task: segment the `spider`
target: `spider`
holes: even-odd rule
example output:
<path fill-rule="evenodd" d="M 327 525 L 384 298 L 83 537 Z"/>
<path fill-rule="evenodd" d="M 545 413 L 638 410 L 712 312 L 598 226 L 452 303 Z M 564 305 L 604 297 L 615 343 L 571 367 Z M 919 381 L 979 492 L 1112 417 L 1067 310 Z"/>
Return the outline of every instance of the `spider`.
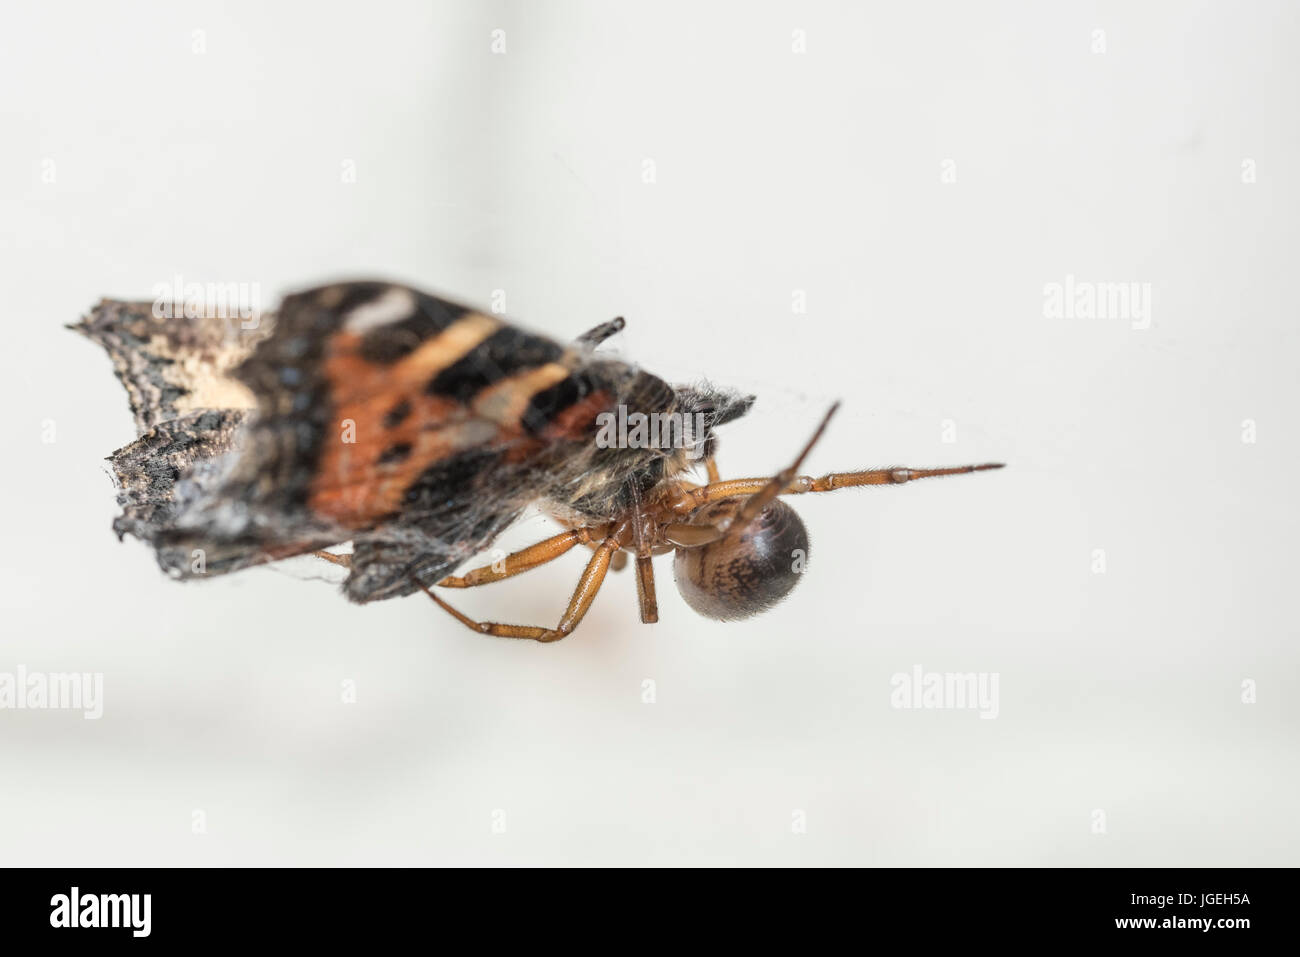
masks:
<path fill-rule="evenodd" d="M 613 564 L 617 571 L 633 556 L 641 622 L 658 622 L 653 556 L 674 552 L 674 575 L 679 592 L 690 607 L 703 616 L 720 621 L 743 620 L 768 610 L 787 596 L 799 580 L 810 542 L 799 514 L 779 496 L 832 491 L 859 486 L 900 484 L 919 479 L 1002 469 L 1002 463 L 922 469 L 899 467 L 828 473 L 820 477 L 797 474 L 804 461 L 823 434 L 841 403 L 834 403 L 793 462 L 773 477 L 721 480 L 714 458 L 705 461 L 709 483 L 702 485 L 679 479 L 664 480 L 647 498 L 602 524 L 574 527 L 465 574 L 443 577 L 435 587 L 468 588 L 503 580 L 544 565 L 582 544 L 594 551 L 558 624 L 552 628 L 481 621 L 470 619 L 421 582 L 420 588 L 440 607 L 470 629 L 485 635 L 551 642 L 569 636 L 584 618 Z"/>

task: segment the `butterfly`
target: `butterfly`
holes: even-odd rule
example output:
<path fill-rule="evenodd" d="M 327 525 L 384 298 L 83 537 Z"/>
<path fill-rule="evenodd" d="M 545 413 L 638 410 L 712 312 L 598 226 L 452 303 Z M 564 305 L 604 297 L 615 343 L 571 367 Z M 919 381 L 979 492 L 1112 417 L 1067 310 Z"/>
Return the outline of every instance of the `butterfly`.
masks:
<path fill-rule="evenodd" d="M 705 383 L 678 387 L 598 348 L 625 326 L 621 318 L 600 324 L 566 345 L 475 309 L 403 285 L 361 280 L 329 284 L 287 296 L 276 311 L 245 318 L 151 302 L 102 301 L 74 328 L 105 348 L 128 395 L 139 437 L 109 457 L 122 510 L 113 529 L 151 544 L 163 571 L 180 579 L 201 578 L 309 553 L 347 568 L 343 594 L 362 603 L 423 592 L 459 621 L 482 634 L 551 642 L 572 633 L 585 615 L 611 568 L 634 562 L 641 621 L 658 621 L 653 558 L 672 551 L 678 589 L 692 609 L 710 618 L 736 621 L 770 608 L 791 592 L 806 564 L 809 538 L 801 519 L 781 497 L 1001 468 L 999 463 L 923 469 L 897 467 L 803 476 L 797 472 L 836 411 L 833 405 L 794 461 L 773 476 L 722 480 L 716 467 L 717 429 L 749 412 L 755 397 Z M 474 621 L 454 608 L 437 590 L 480 586 L 530 571 L 580 546 L 592 552 L 563 616 L 554 627 Z M 530 506 L 539 507 L 564 529 L 543 541 L 458 576 L 453 572 L 484 550 Z M 350 541 L 350 555 L 328 551 Z"/>

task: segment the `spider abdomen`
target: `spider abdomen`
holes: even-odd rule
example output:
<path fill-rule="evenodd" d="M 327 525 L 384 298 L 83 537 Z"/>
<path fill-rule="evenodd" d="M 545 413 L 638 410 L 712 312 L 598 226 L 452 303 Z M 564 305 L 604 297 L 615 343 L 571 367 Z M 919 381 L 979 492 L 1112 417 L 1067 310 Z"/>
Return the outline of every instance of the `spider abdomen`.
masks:
<path fill-rule="evenodd" d="M 806 529 L 796 512 L 781 500 L 772 500 L 735 541 L 725 538 L 700 546 L 676 549 L 674 572 L 679 592 L 694 610 L 707 617 L 724 621 L 741 620 L 766 611 L 781 601 L 795 586 L 806 564 L 809 544 Z M 691 516 L 691 524 L 710 525 L 734 517 L 745 499 L 726 499 L 703 507 Z"/>

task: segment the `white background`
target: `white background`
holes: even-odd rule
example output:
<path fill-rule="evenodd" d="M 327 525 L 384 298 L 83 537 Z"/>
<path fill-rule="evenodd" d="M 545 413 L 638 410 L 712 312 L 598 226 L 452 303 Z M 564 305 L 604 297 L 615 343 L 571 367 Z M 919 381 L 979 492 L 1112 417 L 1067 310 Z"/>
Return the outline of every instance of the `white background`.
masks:
<path fill-rule="evenodd" d="M 1297 633 L 1294 611 L 1297 200 L 1300 13 L 1292 3 L 299 3 L 76 3 L 6 7 L 0 44 L 0 174 L 4 548 L 0 555 L 0 667 L 104 673 L 103 719 L 56 711 L 0 711 L 0 861 L 9 864 L 1298 864 Z M 102 458 L 134 436 L 124 397 L 102 352 L 65 329 L 102 296 L 141 298 L 178 273 L 189 281 L 258 283 L 268 307 L 284 292 L 337 277 L 389 276 L 480 305 L 502 288 L 510 316 L 561 339 L 622 313 L 621 353 L 674 382 L 707 377 L 759 392 L 752 416 L 725 430 L 720 465 L 731 476 L 783 466 L 834 397 L 845 404 L 809 469 L 1004 460 L 999 473 L 796 500 L 814 541 L 807 578 L 783 606 L 746 624 L 712 624 L 682 604 L 660 559 L 660 625 L 639 625 L 630 574 L 612 577 L 580 631 L 554 646 L 482 638 L 455 624 L 421 595 L 360 608 L 323 583 L 267 568 L 190 586 L 164 580 L 144 545 L 112 536 L 113 492 Z M 891 708 L 891 676 L 914 668 L 999 673 L 1000 716 Z M 584 562 L 576 552 L 544 571 L 457 598 L 477 616 L 551 624 Z M 1152 322 L 1044 318 L 1044 287 L 1066 279 L 1151 284 Z M 534 518 L 510 543 L 549 532 Z"/>

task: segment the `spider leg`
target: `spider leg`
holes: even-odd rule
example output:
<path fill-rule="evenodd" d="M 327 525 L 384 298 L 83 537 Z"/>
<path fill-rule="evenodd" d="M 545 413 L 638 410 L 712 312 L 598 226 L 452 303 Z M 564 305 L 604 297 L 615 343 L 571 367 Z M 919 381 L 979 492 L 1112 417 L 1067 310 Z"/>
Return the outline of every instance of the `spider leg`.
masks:
<path fill-rule="evenodd" d="M 839 406 L 838 400 L 830 408 L 814 433 L 794 461 L 786 468 L 760 486 L 743 505 L 731 521 L 720 525 L 729 538 L 737 538 L 743 530 L 796 476 L 798 469 L 821 437 Z M 716 495 L 710 491 L 722 483 L 712 483 L 692 493 L 694 497 L 703 493 L 703 501 L 713 501 Z"/>
<path fill-rule="evenodd" d="M 962 474 L 1003 468 L 1005 463 L 984 463 L 984 464 L 924 469 L 901 467 L 830 473 L 818 477 L 796 476 L 776 494 L 784 495 L 834 491 L 845 488 L 873 485 L 901 484 L 918 479 Z M 692 509 L 704 503 L 737 496 L 754 495 L 766 489 L 773 480 L 768 478 L 746 478 L 722 481 L 691 491 Z"/>
<path fill-rule="evenodd" d="M 611 559 L 610 568 L 611 572 L 622 572 L 627 566 L 629 557 L 627 551 L 620 550 L 615 552 Z M 600 542 L 593 540 L 586 545 L 594 551 L 599 548 Z"/>
<path fill-rule="evenodd" d="M 655 578 L 651 555 L 638 555 L 636 559 L 636 580 L 641 623 L 656 623 L 658 619 L 657 599 L 655 589 Z"/>
<path fill-rule="evenodd" d="M 625 526 L 604 539 L 592 557 L 578 582 L 566 610 L 555 628 L 475 621 L 454 608 L 421 583 L 420 588 L 437 604 L 463 624 L 481 634 L 511 638 L 529 639 L 545 642 L 556 641 L 570 634 L 582 620 L 603 583 L 613 553 L 622 547 L 622 534 L 625 530 Z"/>
<path fill-rule="evenodd" d="M 582 528 L 561 533 L 508 555 L 502 560 L 473 569 L 462 576 L 448 576 L 435 583 L 438 587 L 467 588 L 502 580 L 538 567 L 563 555 L 576 545 L 582 543 L 597 547 L 597 542 L 593 541 L 590 529 Z"/>
<path fill-rule="evenodd" d="M 645 523 L 638 498 L 631 521 L 632 525 L 633 539 L 636 551 L 636 583 L 641 623 L 654 623 L 658 621 L 657 599 L 655 589 L 655 580 L 652 559 L 652 541 Z"/>
<path fill-rule="evenodd" d="M 703 487 L 687 490 L 674 506 L 677 512 L 687 512 L 706 503 L 733 497 L 750 496 L 729 524 L 721 524 L 721 529 L 730 537 L 738 536 L 769 502 L 779 495 L 834 491 L 843 488 L 871 485 L 901 484 L 918 479 L 955 475 L 1002 468 L 1002 462 L 926 469 L 898 467 L 831 473 L 818 477 L 796 475 L 801 464 L 823 433 L 831 417 L 839 407 L 837 402 L 827 413 L 813 436 L 793 463 L 775 476 L 768 478 L 750 478 L 711 482 Z"/>
<path fill-rule="evenodd" d="M 684 523 L 667 523 L 661 527 L 660 534 L 664 540 L 675 547 L 684 548 L 696 547 L 716 541 L 724 535 L 725 530 L 715 525 Z"/>
<path fill-rule="evenodd" d="M 833 473 L 817 478 L 797 476 L 780 494 L 833 491 L 842 488 L 872 484 L 896 484 L 914 479 L 1001 468 L 1001 464 L 982 465 L 923 470 L 898 468 L 844 473 Z M 728 528 L 718 525 L 681 522 L 669 522 L 661 526 L 659 534 L 665 542 L 678 548 L 692 548 L 718 541 L 727 534 Z M 698 499 L 689 499 L 691 509 L 710 501 L 756 494 L 766 488 L 771 479 L 753 478 L 715 483 L 697 490 L 706 493 Z"/>

